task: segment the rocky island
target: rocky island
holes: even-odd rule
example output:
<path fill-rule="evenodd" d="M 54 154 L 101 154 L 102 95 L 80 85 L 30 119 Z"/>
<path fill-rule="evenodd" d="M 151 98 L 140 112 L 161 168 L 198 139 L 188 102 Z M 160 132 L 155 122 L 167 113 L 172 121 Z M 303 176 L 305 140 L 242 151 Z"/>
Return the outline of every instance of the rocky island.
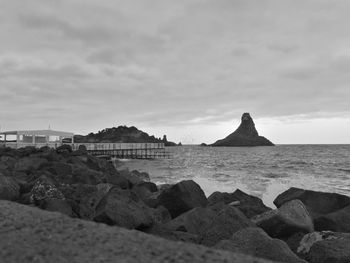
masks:
<path fill-rule="evenodd" d="M 344 195 L 291 188 L 278 196 L 274 202 L 277 208 L 273 209 L 265 206 L 261 199 L 250 195 L 238 189 L 231 193 L 215 192 L 207 198 L 199 185 L 192 180 L 188 180 L 169 185 L 158 185 L 152 183 L 148 174 L 136 171 L 118 170 L 112 162 L 89 155 L 84 147 L 74 151 L 67 144 L 56 149 L 27 147 L 16 150 L 9 148 L 0 148 L 0 262 L 178 262 L 222 262 L 245 263 L 283 262 L 290 263 L 326 263 L 331 262 L 350 263 L 350 197 Z"/>
<path fill-rule="evenodd" d="M 82 135 L 75 135 L 73 140 L 77 143 L 163 143 L 167 146 L 175 146 L 179 144 L 172 142 L 167 140 L 167 136 L 165 135 L 161 138 L 157 138 L 154 136 L 140 130 L 133 126 L 129 127 L 125 126 L 119 126 L 117 127 L 107 128 L 97 132 L 98 133 L 90 133 L 86 136 Z"/>
<path fill-rule="evenodd" d="M 264 137 L 259 135 L 257 131 L 253 120 L 249 113 L 244 113 L 241 119 L 241 123 L 237 130 L 223 139 L 217 141 L 211 146 L 238 146 L 236 147 L 245 146 L 274 146 L 274 144 L 270 141 Z"/>

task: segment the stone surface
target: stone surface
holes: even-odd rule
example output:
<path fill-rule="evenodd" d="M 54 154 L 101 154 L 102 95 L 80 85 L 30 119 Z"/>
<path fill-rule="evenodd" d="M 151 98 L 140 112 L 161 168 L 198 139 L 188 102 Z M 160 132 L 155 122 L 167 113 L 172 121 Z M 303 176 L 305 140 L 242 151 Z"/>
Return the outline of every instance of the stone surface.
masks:
<path fill-rule="evenodd" d="M 218 213 L 212 209 L 207 207 L 208 208 L 197 207 L 180 215 L 163 226 L 166 228 L 173 231 L 178 231 L 187 232 L 193 234 L 198 235 L 204 232 L 211 223 Z"/>
<path fill-rule="evenodd" d="M 20 187 L 14 179 L 10 177 L 4 176 L 0 173 L 0 200 L 10 200 L 10 201 L 18 199 L 20 194 Z"/>
<path fill-rule="evenodd" d="M 315 217 L 319 216 L 321 214 L 326 214 L 331 213 L 346 207 L 350 205 L 350 197 L 343 195 L 335 193 L 331 193 L 314 191 L 297 188 L 292 187 L 286 191 L 277 196 L 278 197 L 274 200 L 274 204 L 278 207 L 289 201 L 296 199 L 302 201 L 307 208 L 310 213 Z"/>
<path fill-rule="evenodd" d="M 239 204 L 235 202 L 235 206 L 239 209 L 249 218 L 263 213 L 272 209 L 264 205 L 263 201 L 259 198 L 251 195 L 249 195 L 238 189 L 235 192 L 231 193 L 227 193 L 215 192 L 211 195 L 208 198 L 208 204 L 211 205 L 221 202 L 223 202 L 226 204 L 232 204 L 233 206 L 232 202 L 239 201 Z"/>
<path fill-rule="evenodd" d="M 244 113 L 241 119 L 241 123 L 237 130 L 225 138 L 221 140 L 216 141 L 212 146 L 273 146 L 274 144 L 270 141 L 264 137 L 259 135 L 255 127 L 254 122 L 249 113 Z"/>
<path fill-rule="evenodd" d="M 307 262 L 297 257 L 290 249 L 286 243 L 278 239 L 274 239 L 270 237 L 260 228 L 250 228 L 252 227 L 240 230 L 233 234 L 229 240 L 224 240 L 215 245 L 215 248 L 232 251 L 233 252 L 241 253 L 250 255 L 275 261 L 289 263 L 305 263 Z"/>
<path fill-rule="evenodd" d="M 315 230 L 318 231 L 328 230 L 336 232 L 344 232 L 349 233 L 350 231 L 350 206 L 348 206 L 344 208 L 328 214 L 317 217 L 314 221 L 315 226 Z"/>
<path fill-rule="evenodd" d="M 310 263 L 350 263 L 350 233 L 335 233 L 325 231 L 327 232 L 316 232 L 309 234 L 305 235 L 301 241 L 298 250 L 298 252 L 305 255 L 307 259 Z"/>
<path fill-rule="evenodd" d="M 287 237 L 292 235 L 298 232 L 313 232 L 314 228 L 312 219 L 307 210 L 303 204 L 300 200 L 293 200 L 286 203 L 278 209 L 269 211 L 261 215 L 252 218 L 252 221 L 258 226 L 262 228 L 272 237 Z"/>
<path fill-rule="evenodd" d="M 255 226 L 242 212 L 235 208 L 230 206 L 226 206 L 219 211 L 212 221 L 207 227 L 207 228 L 200 236 L 200 243 L 209 246 L 213 246 L 217 243 L 222 240 L 229 239 L 232 235 L 234 233 L 241 229 L 248 227 L 253 227 Z"/>
<path fill-rule="evenodd" d="M 191 262 L 195 263 L 206 262 L 257 263 L 272 262 L 245 255 L 207 248 L 193 244 L 169 241 L 151 236 L 137 231 L 131 231 L 117 227 L 112 227 L 102 224 L 74 219 L 52 212 L 48 212 L 6 201 L 0 201 L 0 230 L 1 234 L 0 245 L 0 257 L 4 263 L 64 262 L 80 263 L 85 262 L 143 262 L 161 263 L 166 262 Z"/>
<path fill-rule="evenodd" d="M 30 193 L 30 198 L 32 203 L 37 204 L 39 205 L 43 200 L 51 198 L 60 199 L 65 199 L 63 193 L 59 190 L 57 186 L 57 182 L 54 181 L 50 178 L 46 176 L 42 176 L 36 180 L 34 185 Z"/>
<path fill-rule="evenodd" d="M 173 219 L 174 218 L 185 212 L 190 210 L 196 207 L 203 207 L 207 205 L 207 199 L 203 191 L 198 184 L 191 180 L 182 181 L 161 192 L 158 197 L 159 205 L 161 205 L 168 209 Z"/>
<path fill-rule="evenodd" d="M 40 208 L 49 211 L 61 212 L 60 213 L 70 216 L 72 216 L 74 215 L 71 207 L 69 203 L 65 200 L 52 198 L 44 199 L 40 206 Z"/>
<path fill-rule="evenodd" d="M 31 157 L 25 157 L 20 159 L 15 163 L 14 170 L 16 171 L 31 172 L 29 171 L 37 170 L 46 163 L 47 163 L 47 160 L 43 158 Z"/>
<path fill-rule="evenodd" d="M 99 203 L 96 208 L 96 214 L 94 218 L 95 222 L 102 222 L 111 225 L 115 225 L 123 227 L 130 229 L 143 229 L 149 227 L 153 224 L 152 214 L 152 210 L 145 205 L 137 196 L 136 194 L 130 191 L 114 187 L 108 193 Z"/>

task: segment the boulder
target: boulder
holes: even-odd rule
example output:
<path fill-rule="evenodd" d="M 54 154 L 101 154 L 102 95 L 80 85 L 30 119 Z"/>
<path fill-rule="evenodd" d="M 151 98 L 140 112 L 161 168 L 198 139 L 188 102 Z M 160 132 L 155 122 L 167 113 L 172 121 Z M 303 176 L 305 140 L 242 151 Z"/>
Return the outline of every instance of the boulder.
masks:
<path fill-rule="evenodd" d="M 167 229 L 173 231 L 178 231 L 187 232 L 193 234 L 198 235 L 206 231 L 207 228 L 211 223 L 218 213 L 209 207 L 196 207 L 191 210 L 186 212 L 175 218 L 163 226 Z"/>
<path fill-rule="evenodd" d="M 90 169 L 87 167 L 74 166 L 73 169 L 72 176 L 70 180 L 70 184 L 80 184 L 78 183 L 84 184 L 88 184 L 95 185 L 101 183 L 104 176 L 102 172 L 99 172 L 95 170 L 91 169 Z"/>
<path fill-rule="evenodd" d="M 270 210 L 272 209 L 264 205 L 263 201 L 259 198 L 251 195 L 249 195 L 238 189 L 235 192 L 231 193 L 227 193 L 215 192 L 211 195 L 208 198 L 208 204 L 210 205 L 215 204 L 220 202 L 224 202 L 226 204 L 231 204 L 236 201 L 239 201 L 239 203 L 236 203 L 237 208 L 239 208 L 248 218 L 252 218 L 254 216 L 261 214 Z"/>
<path fill-rule="evenodd" d="M 90 185 L 84 184 L 75 184 L 71 185 L 60 186 L 60 189 L 71 206 L 74 212 L 79 217 L 83 219 L 91 220 L 95 217 L 95 213 L 96 207 L 104 196 L 110 191 L 111 185 L 107 184 Z"/>
<path fill-rule="evenodd" d="M 40 208 L 49 211 L 59 212 L 61 213 L 72 217 L 73 216 L 73 212 L 71 207 L 69 203 L 65 200 L 53 198 L 47 198 L 40 204 Z"/>
<path fill-rule="evenodd" d="M 59 154 L 68 154 L 72 152 L 72 148 L 71 146 L 67 144 L 64 144 L 56 148 L 56 152 Z"/>
<path fill-rule="evenodd" d="M 167 229 L 162 226 L 157 225 L 149 229 L 147 229 L 146 233 L 152 235 L 164 238 L 165 239 L 174 241 L 178 241 L 197 244 L 199 243 L 199 236 L 191 233 L 180 231 L 175 231 Z"/>
<path fill-rule="evenodd" d="M 154 183 L 148 182 L 143 182 L 136 185 L 132 188 L 132 191 L 136 193 L 139 198 L 147 204 L 148 200 L 153 193 L 157 192 L 157 187 Z"/>
<path fill-rule="evenodd" d="M 350 206 L 348 206 L 344 208 L 328 214 L 319 216 L 314 220 L 315 230 L 318 231 L 328 230 L 336 232 L 343 232 L 350 233 Z"/>
<path fill-rule="evenodd" d="M 261 258 L 268 259 L 273 261 L 289 263 L 305 263 L 307 262 L 301 259 L 291 251 L 287 244 L 281 240 L 271 238 L 260 228 L 252 227 L 248 227 L 240 230 L 233 234 L 229 240 L 223 240 L 216 244 L 214 248 L 231 251 L 236 253 L 240 253 L 250 255 Z"/>
<path fill-rule="evenodd" d="M 127 189 L 130 187 L 130 183 L 124 176 L 119 173 L 115 173 L 113 174 L 109 173 L 105 175 L 105 179 L 107 183 L 112 184 L 116 186 L 119 186 L 120 188 Z"/>
<path fill-rule="evenodd" d="M 30 194 L 31 203 L 32 202 L 39 205 L 43 200 L 48 199 L 53 199 L 51 198 L 58 199 L 65 199 L 63 193 L 59 190 L 57 186 L 57 182 L 54 181 L 50 178 L 44 175 L 45 176 L 42 176 L 36 180 Z"/>
<path fill-rule="evenodd" d="M 48 162 L 47 160 L 43 158 L 31 157 L 23 157 L 25 158 L 20 158 L 15 164 L 14 169 L 15 171 L 24 172 L 34 172 L 32 171 L 38 170 Z"/>
<path fill-rule="evenodd" d="M 322 232 L 316 232 L 305 235 L 301 241 L 298 250 L 299 254 L 304 254 L 307 259 L 310 263 L 350 263 L 350 233 L 338 233 L 326 231 Z"/>
<path fill-rule="evenodd" d="M 314 191 L 297 188 L 292 187 L 286 191 L 279 195 L 277 197 L 274 201 L 274 203 L 278 208 L 285 203 L 292 200 L 297 199 L 303 202 L 306 207 L 311 214 L 315 218 L 323 214 L 328 214 L 344 208 L 350 205 L 350 197 L 343 195 L 335 193 L 331 193 Z"/>
<path fill-rule="evenodd" d="M 94 218 L 95 221 L 105 223 L 109 225 L 115 225 L 130 229 L 143 229 L 151 226 L 153 222 L 152 217 L 152 212 L 137 196 L 137 195 L 129 190 L 119 189 L 121 188 L 113 187 L 109 192 L 99 203 L 96 208 L 96 214 Z"/>
<path fill-rule="evenodd" d="M 213 246 L 217 243 L 222 240 L 228 239 L 236 232 L 244 228 L 251 227 L 255 226 L 242 212 L 235 208 L 230 206 L 226 206 L 219 211 L 212 221 L 207 227 L 204 232 L 200 233 L 200 240 L 201 244 L 208 246 Z"/>
<path fill-rule="evenodd" d="M 221 140 L 216 141 L 212 146 L 274 146 L 274 144 L 270 141 L 264 137 L 259 135 L 255 127 L 254 122 L 249 113 L 244 113 L 242 116 L 240 125 L 235 132 L 232 133 L 225 138 Z"/>
<path fill-rule="evenodd" d="M 182 181 L 161 192 L 158 197 L 159 204 L 163 206 L 168 209 L 173 219 L 174 218 L 185 212 L 190 210 L 196 207 L 203 207 L 207 205 L 207 199 L 203 191 L 198 184 L 191 180 Z"/>
<path fill-rule="evenodd" d="M 10 177 L 5 176 L 0 173 L 0 199 L 3 200 L 7 200 L 11 201 L 16 200 L 19 198 L 20 192 L 20 187 L 14 179 Z"/>
<path fill-rule="evenodd" d="M 303 204 L 300 200 L 293 200 L 286 203 L 278 209 L 269 211 L 255 217 L 251 219 L 258 226 L 262 228 L 272 237 L 287 237 L 292 235 L 298 232 L 305 232 L 303 233 L 313 232 L 314 228 L 312 219 L 307 210 Z"/>

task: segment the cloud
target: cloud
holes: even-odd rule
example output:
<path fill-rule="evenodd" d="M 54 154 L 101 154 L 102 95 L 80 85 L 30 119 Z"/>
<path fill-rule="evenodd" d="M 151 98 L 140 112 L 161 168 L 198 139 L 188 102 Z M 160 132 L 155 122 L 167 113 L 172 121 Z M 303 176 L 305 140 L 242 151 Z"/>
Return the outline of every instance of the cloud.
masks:
<path fill-rule="evenodd" d="M 0 113 L 1 120 L 15 129 L 41 126 L 53 119 L 65 130 L 84 131 L 95 130 L 117 124 L 141 124 L 146 127 L 202 127 L 219 124 L 239 118 L 242 112 L 248 111 L 258 118 L 287 118 L 291 116 L 302 116 L 312 119 L 318 114 L 326 116 L 344 116 L 344 112 L 348 112 L 350 54 L 348 46 L 350 39 L 347 26 L 350 21 L 347 13 L 350 3 L 346 1 L 331 2 L 326 0 L 294 1 L 260 0 L 190 0 L 121 1 L 69 0 L 5 1 L 1 1 L 0 19 Z"/>

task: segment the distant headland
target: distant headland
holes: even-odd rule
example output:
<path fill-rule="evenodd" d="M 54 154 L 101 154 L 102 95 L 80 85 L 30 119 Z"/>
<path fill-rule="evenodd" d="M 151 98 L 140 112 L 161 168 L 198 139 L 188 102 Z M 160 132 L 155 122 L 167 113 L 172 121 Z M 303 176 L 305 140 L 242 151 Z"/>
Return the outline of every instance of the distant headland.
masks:
<path fill-rule="evenodd" d="M 270 141 L 264 137 L 259 135 L 257 131 L 253 120 L 249 113 L 243 113 L 240 126 L 232 133 L 225 138 L 217 141 L 210 146 L 274 146 L 274 144 Z"/>
<path fill-rule="evenodd" d="M 92 133 L 92 132 L 85 136 L 81 135 L 75 135 L 73 140 L 77 143 L 163 143 L 167 146 L 174 146 L 179 145 L 173 142 L 167 140 L 167 136 L 165 134 L 162 139 L 154 136 L 140 130 L 133 126 L 129 127 L 125 126 L 117 126 L 119 127 L 107 128 L 102 130 L 96 133 Z"/>

